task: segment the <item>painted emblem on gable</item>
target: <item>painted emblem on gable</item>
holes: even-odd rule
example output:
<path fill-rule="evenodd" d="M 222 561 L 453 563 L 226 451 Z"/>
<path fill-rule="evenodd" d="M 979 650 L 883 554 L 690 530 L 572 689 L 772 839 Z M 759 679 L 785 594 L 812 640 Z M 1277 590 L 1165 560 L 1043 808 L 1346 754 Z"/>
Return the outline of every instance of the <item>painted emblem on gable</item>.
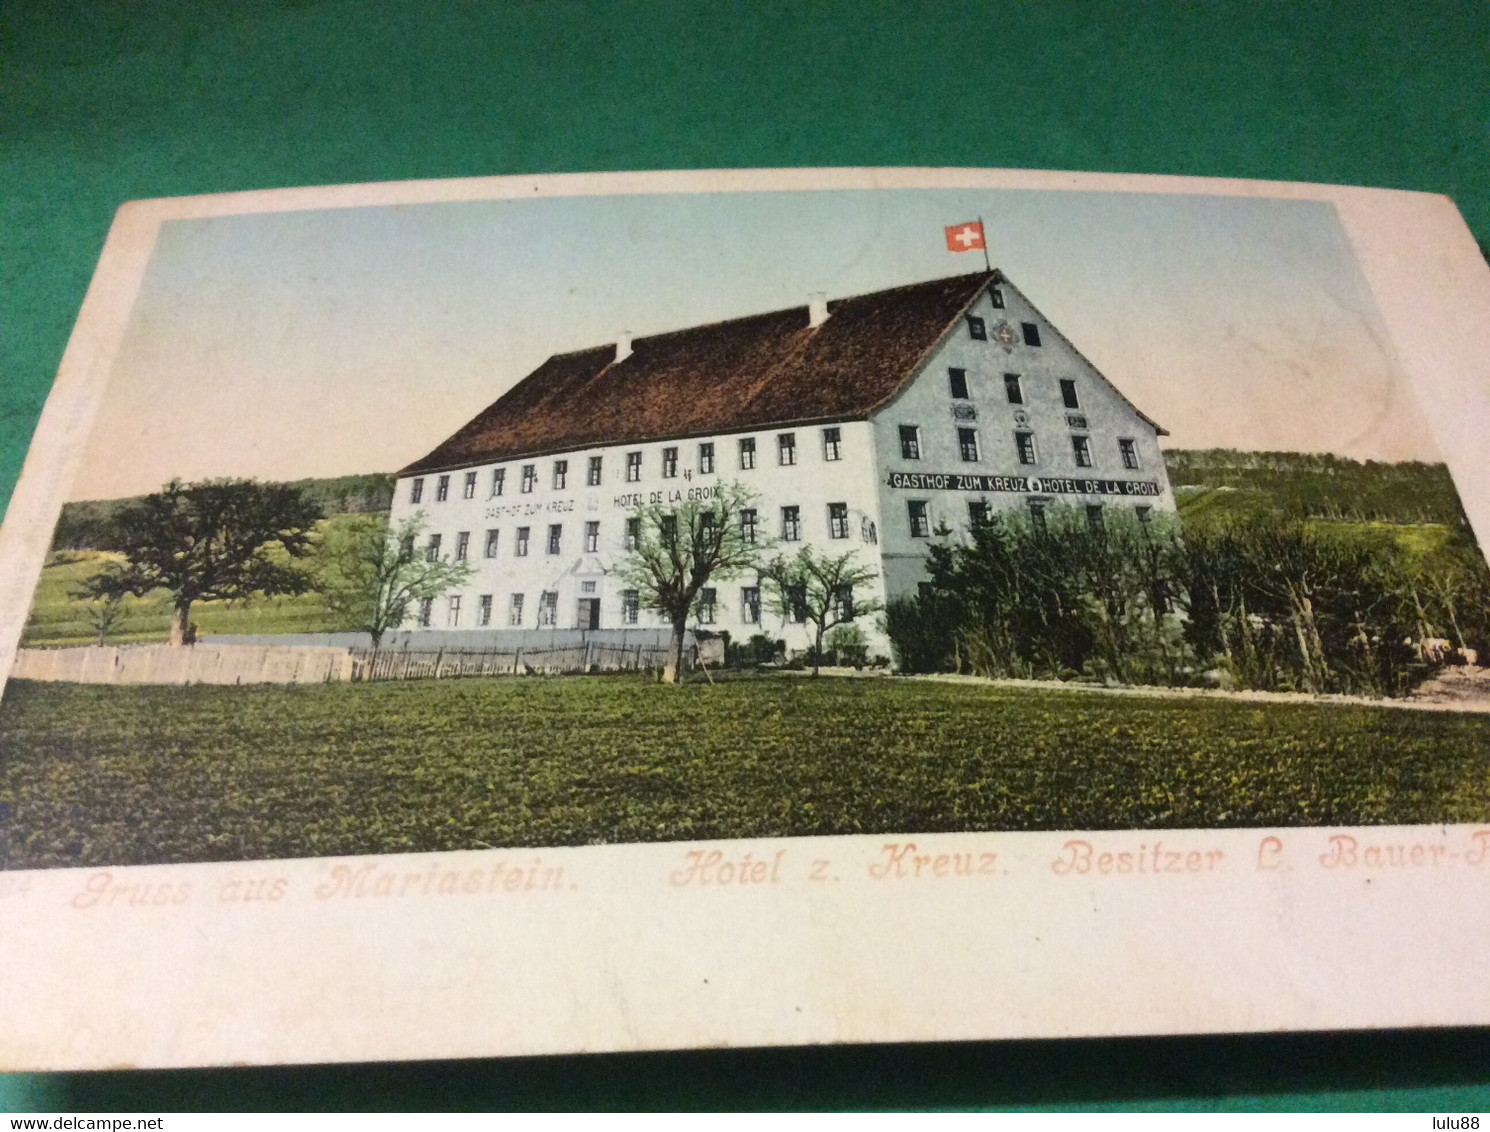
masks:
<path fill-rule="evenodd" d="M 993 337 L 1007 352 L 1011 352 L 1013 347 L 1019 340 L 1019 333 L 1013 325 L 1006 320 L 1000 320 L 995 325 L 993 332 Z"/>

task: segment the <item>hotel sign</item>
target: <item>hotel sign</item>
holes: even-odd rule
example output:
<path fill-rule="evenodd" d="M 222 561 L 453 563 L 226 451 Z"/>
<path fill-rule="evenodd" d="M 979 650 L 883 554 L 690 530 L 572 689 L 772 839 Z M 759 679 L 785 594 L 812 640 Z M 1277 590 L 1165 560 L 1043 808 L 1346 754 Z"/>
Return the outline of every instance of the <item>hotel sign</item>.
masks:
<path fill-rule="evenodd" d="M 1154 481 L 1122 480 L 1062 477 L 1039 477 L 1016 475 L 913 473 L 891 472 L 888 479 L 890 488 L 923 491 L 1007 492 L 1030 494 L 1067 494 L 1156 497 L 1161 494 L 1160 485 Z"/>

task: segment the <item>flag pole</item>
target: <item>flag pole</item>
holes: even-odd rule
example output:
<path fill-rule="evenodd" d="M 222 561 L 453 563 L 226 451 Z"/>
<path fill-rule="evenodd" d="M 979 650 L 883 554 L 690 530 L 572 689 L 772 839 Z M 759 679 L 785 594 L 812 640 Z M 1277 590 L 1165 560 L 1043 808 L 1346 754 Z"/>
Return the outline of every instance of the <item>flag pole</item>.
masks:
<path fill-rule="evenodd" d="M 983 218 L 979 215 L 978 220 L 980 231 L 983 236 L 983 248 L 985 260 L 985 269 L 991 272 L 991 263 L 989 257 L 987 245 L 986 228 L 983 222 Z"/>

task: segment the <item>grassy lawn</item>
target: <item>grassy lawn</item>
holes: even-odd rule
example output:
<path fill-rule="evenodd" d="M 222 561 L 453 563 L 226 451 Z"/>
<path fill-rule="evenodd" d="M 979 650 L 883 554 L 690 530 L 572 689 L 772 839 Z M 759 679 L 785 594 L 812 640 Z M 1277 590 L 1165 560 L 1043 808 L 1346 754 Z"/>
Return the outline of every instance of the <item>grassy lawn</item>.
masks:
<path fill-rule="evenodd" d="M 983 830 L 1465 822 L 1490 820 L 1490 720 L 1479 716 L 1346 706 L 1199 701 L 887 680 L 779 678 L 669 688 L 628 677 L 236 688 L 111 687 L 11 682 L 0 706 L 0 865 L 6 868 L 247 859 L 430 850 L 789 835 Z"/>

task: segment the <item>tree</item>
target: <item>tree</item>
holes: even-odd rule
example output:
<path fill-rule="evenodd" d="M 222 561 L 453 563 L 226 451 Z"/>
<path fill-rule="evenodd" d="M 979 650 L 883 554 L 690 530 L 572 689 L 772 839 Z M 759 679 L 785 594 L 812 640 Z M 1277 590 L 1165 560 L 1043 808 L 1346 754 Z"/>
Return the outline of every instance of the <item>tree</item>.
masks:
<path fill-rule="evenodd" d="M 126 614 L 123 604 L 124 593 L 110 594 L 93 600 L 87 589 L 73 591 L 73 597 L 90 602 L 87 612 L 88 622 L 97 634 L 96 645 L 103 646 L 109 633 L 118 629 L 125 619 Z"/>
<path fill-rule="evenodd" d="M 636 542 L 631 554 L 618 565 L 617 572 L 624 584 L 637 590 L 640 604 L 668 618 L 673 633 L 661 680 L 677 684 L 681 672 L 683 644 L 689 618 L 701 591 L 711 581 L 727 580 L 755 567 L 767 545 L 757 541 L 753 492 L 733 482 L 713 488 L 713 497 L 686 501 L 673 508 L 658 503 L 637 509 L 632 515 Z"/>
<path fill-rule="evenodd" d="M 425 524 L 423 511 L 393 526 L 384 515 L 354 515 L 329 525 L 318 541 L 313 572 L 315 588 L 322 596 L 328 608 L 344 617 L 349 624 L 369 633 L 375 650 L 386 632 L 403 624 L 414 604 L 435 599 L 468 579 L 472 568 L 464 561 L 453 562 L 446 556 L 433 556 L 418 548 Z"/>
<path fill-rule="evenodd" d="M 761 569 L 761 576 L 768 584 L 774 610 L 785 617 L 809 622 L 814 627 L 813 676 L 819 675 L 825 633 L 835 626 L 852 622 L 857 616 L 879 611 L 883 604 L 877 599 L 857 601 L 855 590 L 873 581 L 878 576 L 875 568 L 859 564 L 857 552 L 852 550 L 836 556 L 821 553 L 805 545 L 795 555 L 775 557 Z"/>
<path fill-rule="evenodd" d="M 208 600 L 246 601 L 254 597 L 303 593 L 308 587 L 308 577 L 293 564 L 310 551 L 312 530 L 320 517 L 319 510 L 291 486 L 228 478 L 184 485 L 179 479 L 170 481 L 162 490 L 121 507 L 114 517 L 115 543 L 125 556 L 84 582 L 82 594 L 92 601 L 143 595 L 164 587 L 171 595 L 173 607 L 170 641 L 175 646 L 186 642 L 193 603 Z"/>

